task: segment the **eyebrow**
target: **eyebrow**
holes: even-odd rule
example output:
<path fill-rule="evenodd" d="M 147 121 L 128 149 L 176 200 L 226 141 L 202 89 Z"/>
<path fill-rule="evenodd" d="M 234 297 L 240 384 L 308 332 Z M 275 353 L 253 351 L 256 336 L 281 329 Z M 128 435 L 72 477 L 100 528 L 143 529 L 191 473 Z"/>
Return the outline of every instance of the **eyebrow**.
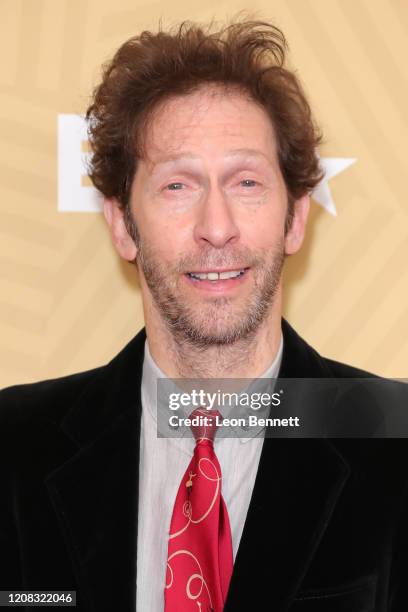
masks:
<path fill-rule="evenodd" d="M 200 159 L 200 156 L 196 154 L 189 151 L 184 151 L 180 153 L 171 154 L 167 154 L 159 157 L 154 164 L 154 166 L 160 165 L 168 162 L 181 160 L 186 159 Z M 262 158 L 269 162 L 271 160 L 263 153 L 255 149 L 247 148 L 241 148 L 237 149 L 231 150 L 226 153 L 226 157 L 235 157 L 242 156 L 249 157 Z"/>

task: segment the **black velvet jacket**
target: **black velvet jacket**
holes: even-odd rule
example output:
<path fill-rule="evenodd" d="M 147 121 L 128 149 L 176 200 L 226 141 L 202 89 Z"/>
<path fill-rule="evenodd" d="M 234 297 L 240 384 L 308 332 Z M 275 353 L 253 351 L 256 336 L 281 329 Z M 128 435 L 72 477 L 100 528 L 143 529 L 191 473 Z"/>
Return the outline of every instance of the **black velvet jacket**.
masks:
<path fill-rule="evenodd" d="M 145 334 L 143 329 L 108 365 L 68 377 L 5 389 L 0 395 L 0 590 L 77 590 L 77 610 L 89 612 L 135 612 L 138 460 L 141 405 L 140 392 Z M 408 515 L 407 511 L 408 443 L 402 439 L 265 439 L 254 489 L 235 563 L 225 611 L 322 612 L 408 612 Z M 279 377 L 349 377 L 366 375 L 361 371 L 321 357 L 283 319 L 284 351 Z"/>

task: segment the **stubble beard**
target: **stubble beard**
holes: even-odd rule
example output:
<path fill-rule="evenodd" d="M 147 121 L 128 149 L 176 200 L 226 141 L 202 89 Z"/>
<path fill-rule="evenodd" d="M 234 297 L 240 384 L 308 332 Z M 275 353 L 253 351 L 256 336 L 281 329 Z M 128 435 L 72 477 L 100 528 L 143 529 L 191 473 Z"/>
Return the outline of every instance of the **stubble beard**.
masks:
<path fill-rule="evenodd" d="M 242 247 L 238 250 L 226 250 L 222 252 L 212 249 L 202 253 L 200 257 L 183 257 L 175 265 L 167 264 L 145 243 L 141 240 L 134 225 L 132 231 L 138 251 L 136 262 L 144 277 L 153 299 L 154 305 L 173 338 L 178 343 L 204 349 L 216 346 L 229 346 L 239 341 L 248 340 L 253 337 L 272 309 L 280 280 L 285 256 L 283 236 L 273 251 L 255 251 Z M 234 264 L 243 264 L 249 266 L 253 281 L 252 293 L 244 299 L 221 296 L 209 296 L 201 299 L 191 297 L 193 289 L 186 286 L 183 274 L 187 271 L 225 267 L 234 268 Z"/>

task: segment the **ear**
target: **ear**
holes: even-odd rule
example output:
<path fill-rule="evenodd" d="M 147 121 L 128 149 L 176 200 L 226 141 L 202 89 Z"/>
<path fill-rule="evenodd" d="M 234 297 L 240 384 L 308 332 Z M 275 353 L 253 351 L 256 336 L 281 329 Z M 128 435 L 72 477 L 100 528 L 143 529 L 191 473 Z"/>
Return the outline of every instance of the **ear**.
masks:
<path fill-rule="evenodd" d="M 291 226 L 285 237 L 285 254 L 290 255 L 296 253 L 300 248 L 304 239 L 306 226 L 310 204 L 310 200 L 307 194 L 294 202 L 294 213 Z"/>
<path fill-rule="evenodd" d="M 103 209 L 104 215 L 109 227 L 111 236 L 112 242 L 120 256 L 127 261 L 132 261 L 136 258 L 137 250 L 136 245 L 127 230 L 124 217 L 124 211 L 120 204 L 116 198 L 104 199 Z"/>

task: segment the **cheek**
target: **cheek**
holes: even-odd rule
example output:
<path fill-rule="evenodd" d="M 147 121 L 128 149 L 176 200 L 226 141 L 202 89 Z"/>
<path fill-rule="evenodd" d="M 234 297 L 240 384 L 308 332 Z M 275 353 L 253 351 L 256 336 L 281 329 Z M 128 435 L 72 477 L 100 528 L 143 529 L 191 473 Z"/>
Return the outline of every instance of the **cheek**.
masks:
<path fill-rule="evenodd" d="M 264 249 L 277 247 L 275 245 L 284 239 L 285 214 L 275 208 L 270 208 L 263 211 L 257 210 L 249 219 L 248 215 L 246 219 L 241 225 L 241 237 L 243 241 L 255 248 Z"/>
<path fill-rule="evenodd" d="M 170 216 L 163 218 L 157 216 L 156 218 L 144 219 L 143 227 L 139 228 L 142 241 L 151 251 L 156 259 L 170 264 L 182 256 L 186 251 L 191 243 L 192 230 L 188 227 L 181 226 L 181 224 L 176 224 Z"/>
<path fill-rule="evenodd" d="M 193 220 L 189 214 L 175 215 L 170 211 L 162 208 L 150 206 L 149 209 L 141 210 L 137 219 L 137 223 L 142 239 L 144 238 L 150 242 L 159 245 L 165 244 L 169 246 L 174 245 L 174 249 L 178 245 L 185 243 L 192 237 L 194 224 Z"/>

